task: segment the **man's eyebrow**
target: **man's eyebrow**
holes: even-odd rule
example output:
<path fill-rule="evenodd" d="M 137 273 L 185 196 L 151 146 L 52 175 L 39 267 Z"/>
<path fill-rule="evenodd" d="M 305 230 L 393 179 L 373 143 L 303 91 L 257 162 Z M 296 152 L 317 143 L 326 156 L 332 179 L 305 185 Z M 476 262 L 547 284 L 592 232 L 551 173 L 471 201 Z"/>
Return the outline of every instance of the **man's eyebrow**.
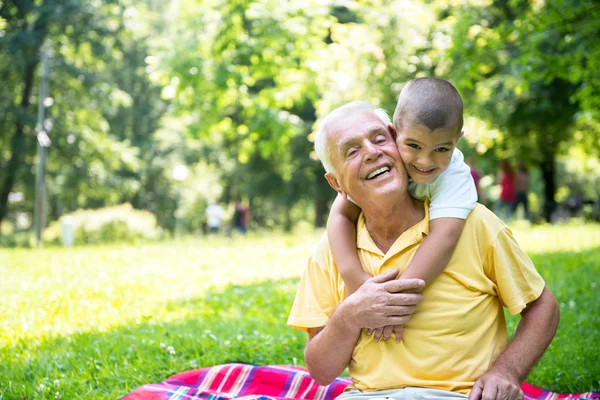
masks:
<path fill-rule="evenodd" d="M 337 147 L 342 153 L 348 148 L 352 146 L 352 144 L 356 142 L 358 138 L 354 137 L 350 137 L 350 138 L 343 139 L 339 142 Z"/>
<path fill-rule="evenodd" d="M 362 140 L 362 136 L 358 137 L 354 136 L 355 137 L 351 137 L 343 139 L 338 143 L 338 148 L 342 152 L 353 145 L 353 144 Z M 370 137 L 376 134 L 383 134 L 388 132 L 386 128 L 382 126 L 374 126 L 369 128 L 368 128 L 366 136 Z"/>

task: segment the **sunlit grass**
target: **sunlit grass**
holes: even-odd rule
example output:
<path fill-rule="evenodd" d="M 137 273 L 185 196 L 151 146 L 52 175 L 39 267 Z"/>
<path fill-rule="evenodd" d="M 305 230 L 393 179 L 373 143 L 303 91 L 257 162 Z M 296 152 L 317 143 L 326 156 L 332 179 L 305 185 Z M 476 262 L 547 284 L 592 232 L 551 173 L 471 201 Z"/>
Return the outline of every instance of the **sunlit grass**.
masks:
<path fill-rule="evenodd" d="M 284 363 L 303 363 L 304 334 L 286 327 L 285 322 L 295 291 L 297 280 L 318 237 L 314 235 L 198 239 L 138 246 L 104 246 L 68 249 L 0 250 L 0 399 L 39 398 L 78 398 L 115 399 L 144 383 L 161 381 L 171 374 L 191 368 L 235 361 L 259 364 Z M 600 225 L 555 227 L 515 227 L 515 235 L 531 256 L 561 304 L 561 325 L 555 341 L 528 381 L 558 391 L 600 390 L 600 368 L 595 360 L 599 356 L 600 308 L 597 285 L 600 280 Z M 510 319 L 511 330 L 517 320 Z"/>

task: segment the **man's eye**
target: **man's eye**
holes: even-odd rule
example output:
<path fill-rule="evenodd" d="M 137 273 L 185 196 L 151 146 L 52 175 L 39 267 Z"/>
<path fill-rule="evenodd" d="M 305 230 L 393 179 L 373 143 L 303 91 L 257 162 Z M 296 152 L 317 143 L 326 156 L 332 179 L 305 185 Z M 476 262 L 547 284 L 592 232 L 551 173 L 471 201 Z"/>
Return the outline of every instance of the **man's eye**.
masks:
<path fill-rule="evenodd" d="M 442 152 L 441 153 L 447 152 L 450 150 L 447 148 L 441 147 L 443 148 L 439 148 L 435 150 L 438 152 Z"/>
<path fill-rule="evenodd" d="M 347 151 L 346 156 L 346 157 L 350 157 L 354 156 L 357 152 L 357 149 L 351 149 Z"/>
<path fill-rule="evenodd" d="M 386 142 L 386 138 L 383 136 L 378 136 L 377 138 L 376 136 L 374 143 L 378 144 L 382 144 Z"/>
<path fill-rule="evenodd" d="M 420 149 L 420 146 L 416 144 L 412 143 L 414 144 L 408 144 L 409 147 L 416 149 Z"/>

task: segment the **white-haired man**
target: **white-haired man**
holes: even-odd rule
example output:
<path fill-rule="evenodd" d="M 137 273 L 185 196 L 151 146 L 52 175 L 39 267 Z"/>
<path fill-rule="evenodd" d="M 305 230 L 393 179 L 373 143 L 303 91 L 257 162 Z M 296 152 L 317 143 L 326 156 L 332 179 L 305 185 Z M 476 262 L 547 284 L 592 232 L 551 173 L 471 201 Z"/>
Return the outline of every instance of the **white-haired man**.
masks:
<path fill-rule="evenodd" d="M 549 344 L 556 329 L 558 318 L 558 304 L 529 259 L 514 240 L 509 229 L 484 207 L 477 204 L 466 220 L 463 232 L 450 262 L 442 274 L 425 289 L 423 280 L 416 279 L 396 279 L 398 272 L 404 269 L 429 231 L 428 202 L 411 198 L 407 190 L 408 177 L 394 141 L 395 128 L 368 103 L 355 102 L 335 110 L 322 123 L 316 138 L 315 147 L 327 171 L 326 177 L 332 187 L 343 196 L 350 196 L 363 211 L 357 225 L 357 248 L 364 270 L 374 276 L 347 298 L 345 286 L 332 257 L 326 234 L 322 237 L 310 259 L 301 281 L 288 324 L 308 332 L 309 339 L 305 352 L 305 361 L 313 378 L 320 384 L 328 384 L 348 367 L 353 383 L 340 399 L 459 399 L 523 399 L 520 385 Z M 371 329 L 404 324 L 402 341 L 376 341 L 363 328 Z M 513 339 L 508 345 L 503 306 L 522 317 Z M 372 172 L 384 168 L 387 172 L 372 177 Z M 348 148 L 352 148 L 352 156 L 348 158 Z"/>

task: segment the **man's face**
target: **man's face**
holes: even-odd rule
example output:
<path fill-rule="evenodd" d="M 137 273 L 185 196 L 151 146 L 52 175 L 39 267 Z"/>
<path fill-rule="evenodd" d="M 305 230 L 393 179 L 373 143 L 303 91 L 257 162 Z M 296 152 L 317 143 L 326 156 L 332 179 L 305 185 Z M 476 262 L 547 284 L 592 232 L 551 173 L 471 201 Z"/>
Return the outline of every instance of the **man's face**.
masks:
<path fill-rule="evenodd" d="M 387 126 L 381 119 L 371 112 L 361 110 L 348 115 L 337 122 L 332 128 L 328 137 L 331 153 L 331 160 L 336 172 L 325 175 L 333 188 L 340 192 L 348 195 L 360 205 L 373 201 L 382 196 L 401 193 L 407 191 L 407 176 L 391 133 L 393 129 L 392 125 Z"/>
<path fill-rule="evenodd" d="M 425 184 L 430 182 L 447 169 L 451 161 L 452 155 L 458 141 L 462 135 L 462 132 L 458 135 L 450 129 L 438 129 L 432 132 L 426 127 L 422 125 L 403 125 L 398 127 L 397 146 L 409 176 L 416 184 Z"/>

